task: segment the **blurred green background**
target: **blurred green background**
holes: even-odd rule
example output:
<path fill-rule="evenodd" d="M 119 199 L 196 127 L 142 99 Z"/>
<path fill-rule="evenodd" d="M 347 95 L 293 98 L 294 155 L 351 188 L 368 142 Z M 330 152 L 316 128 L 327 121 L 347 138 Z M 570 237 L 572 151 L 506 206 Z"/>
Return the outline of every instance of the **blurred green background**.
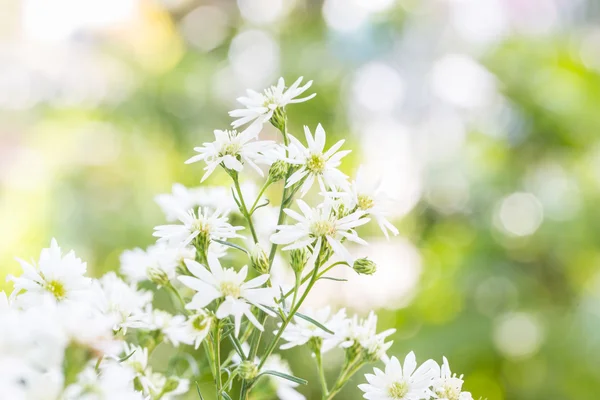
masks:
<path fill-rule="evenodd" d="M 52 237 L 87 260 L 93 276 L 118 268 L 118 256 L 124 249 L 153 243 L 152 228 L 165 220 L 152 197 L 171 190 L 173 181 L 197 187 L 202 173 L 200 165 L 184 166 L 193 149 L 230 123 L 227 113 L 246 88 L 262 89 L 283 75 L 289 83 L 301 75 L 314 80 L 315 99 L 289 109 L 293 133 L 322 122 L 332 141 L 345 138 L 354 151 L 343 166 L 350 175 L 362 162 L 368 170 L 383 174 L 386 190 L 398 200 L 392 215 L 402 234 L 388 243 L 370 229 L 371 253 L 380 266 L 378 275 L 322 286 L 313 304 L 331 303 L 362 313 L 377 307 L 382 328 L 397 327 L 392 353 L 401 356 L 413 348 L 419 359 L 449 357 L 453 369 L 466 375 L 465 389 L 487 399 L 598 399 L 600 340 L 600 83 L 600 3 L 594 0 L 101 0 L 1 0 L 0 7 L 0 287 L 8 288 L 3 277 L 20 271 L 14 257 L 35 258 Z M 315 377 L 306 350 L 284 352 L 297 376 Z M 334 373 L 342 354 L 332 353 L 326 361 Z M 340 398 L 359 399 L 359 392 L 353 384 Z M 227 183 L 224 175 L 216 175 L 208 184 Z M 316 387 L 301 390 L 310 398 L 317 398 Z"/>

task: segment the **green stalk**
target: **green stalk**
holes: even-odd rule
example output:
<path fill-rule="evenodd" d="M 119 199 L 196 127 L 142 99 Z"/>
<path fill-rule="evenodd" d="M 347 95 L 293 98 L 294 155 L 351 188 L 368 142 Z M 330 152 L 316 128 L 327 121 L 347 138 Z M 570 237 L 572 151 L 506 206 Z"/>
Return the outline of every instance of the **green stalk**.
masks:
<path fill-rule="evenodd" d="M 221 396 L 222 391 L 221 372 L 220 349 L 220 332 L 221 328 L 220 326 L 220 322 L 217 322 L 214 337 L 214 342 L 215 364 L 215 369 L 216 373 L 215 378 L 217 390 L 217 400 L 221 399 L 222 395 Z"/>
<path fill-rule="evenodd" d="M 322 356 L 320 346 L 319 347 L 315 349 L 314 353 L 315 355 L 315 359 L 317 366 L 317 368 L 323 396 L 328 396 L 329 392 L 323 366 Z"/>
<path fill-rule="evenodd" d="M 239 183 L 238 177 L 236 172 L 235 174 L 231 174 L 238 197 L 240 202 L 241 210 L 240 210 L 248 222 L 249 227 L 254 241 L 254 243 L 258 243 L 258 238 L 253 224 L 251 215 L 249 213 L 245 203 Z"/>
<path fill-rule="evenodd" d="M 271 179 L 268 178 L 264 185 L 263 185 L 256 198 L 256 199 L 250 209 L 249 214 L 251 217 L 253 214 L 255 210 L 256 212 L 256 207 L 260 199 L 264 193 L 265 191 L 272 183 Z"/>

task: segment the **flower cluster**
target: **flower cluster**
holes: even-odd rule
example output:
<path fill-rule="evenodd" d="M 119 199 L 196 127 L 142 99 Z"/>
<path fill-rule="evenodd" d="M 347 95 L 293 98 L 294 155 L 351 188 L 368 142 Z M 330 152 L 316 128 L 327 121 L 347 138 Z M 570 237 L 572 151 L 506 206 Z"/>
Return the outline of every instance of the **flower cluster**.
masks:
<path fill-rule="evenodd" d="M 216 399 L 247 399 L 251 391 L 255 397 L 304 400 L 297 387 L 308 382 L 293 375 L 289 365 L 275 351 L 304 345 L 313 353 L 324 400 L 333 399 L 359 369 L 370 363 L 384 362 L 385 371 L 376 368 L 359 387 L 369 400 L 470 400 L 470 393 L 462 391 L 463 378 L 451 374 L 446 358 L 441 367 L 430 359 L 417 368 L 414 353 L 408 355 L 402 367 L 396 357 L 388 357 L 394 328 L 377 332 L 377 316 L 372 312 L 364 318 L 328 307 L 305 311 L 303 305 L 318 282 L 334 267 L 351 268 L 359 274 L 376 274 L 376 264 L 367 258 L 354 256 L 348 243 L 367 245 L 359 230 L 373 220 L 386 237 L 399 231 L 386 219 L 390 201 L 381 190 L 381 182 L 360 169 L 354 181 L 339 169 L 349 150 L 343 150 L 344 139 L 328 147 L 326 130 L 319 123 L 313 133 L 305 125 L 303 139 L 289 132 L 286 106 L 312 99 L 314 94 L 301 97 L 312 85 L 298 79 L 287 89 L 283 79 L 262 93 L 251 91 L 239 100 L 245 108 L 231 111 L 233 130 L 214 130 L 214 140 L 194 149 L 198 153 L 186 162 L 203 164 L 202 182 L 219 169 L 231 178 L 231 191 L 223 187 L 188 188 L 176 183 L 170 193 L 155 197 L 168 222 L 153 229 L 157 242 L 144 250 L 138 248 L 121 253 L 119 274 L 110 272 L 96 280 L 85 276 L 87 266 L 72 251 L 64 255 L 55 240 L 41 254 L 38 263 L 21 261 L 23 275 L 9 278 L 15 286 L 10 296 L 0 294 L 0 386 L 6 398 L 62 400 L 80 399 L 167 400 L 189 393 L 192 381 L 200 393 L 199 378 L 210 373 L 214 382 Z M 330 386 L 323 370 L 323 353 L 338 350 L 346 355 L 337 380 Z M 268 122 L 280 131 L 282 141 L 260 140 L 261 129 Z M 264 180 L 260 186 L 240 180 L 248 165 Z M 153 364 L 154 350 L 160 346 L 171 356 L 166 364 Z M 157 292 L 169 295 L 172 301 L 167 309 L 158 308 L 154 299 Z M 274 266 L 286 269 L 295 278 L 293 284 L 277 279 Z M 270 194 L 276 189 L 281 202 L 275 207 Z M 207 362 L 195 359 L 201 348 Z M 275 332 L 266 331 L 266 326 L 277 326 Z M 302 199 L 318 199 L 312 205 Z"/>

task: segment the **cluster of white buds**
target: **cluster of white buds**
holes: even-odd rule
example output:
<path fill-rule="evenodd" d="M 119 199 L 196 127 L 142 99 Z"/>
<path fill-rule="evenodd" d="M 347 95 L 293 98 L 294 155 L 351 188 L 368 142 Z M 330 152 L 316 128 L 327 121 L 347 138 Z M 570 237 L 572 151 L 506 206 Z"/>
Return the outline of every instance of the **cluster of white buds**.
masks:
<path fill-rule="evenodd" d="M 324 400 L 333 399 L 359 369 L 368 363 L 385 362 L 385 372 L 376 368 L 374 375 L 366 374 L 369 384 L 359 385 L 368 400 L 423 399 L 470 400 L 470 394 L 462 391 L 462 378 L 451 374 L 446 359 L 441 367 L 431 360 L 417 368 L 413 352 L 408 355 L 402 368 L 395 357 L 388 358 L 394 328 L 377 333 L 377 317 L 372 311 L 366 318 L 348 317 L 344 309 L 334 312 L 330 307 L 304 312 L 303 304 L 320 279 L 335 266 L 343 266 L 365 276 L 376 273 L 376 264 L 366 257 L 355 257 L 347 246 L 349 242 L 368 245 L 356 230 L 374 220 L 386 237 L 399 231 L 386 219 L 388 198 L 382 193 L 380 182 L 360 170 L 353 182 L 340 170 L 343 158 L 351 151 L 342 149 L 344 139 L 328 147 L 326 131 L 319 123 L 313 133 L 305 126 L 303 140 L 289 132 L 286 106 L 312 99 L 314 94 L 299 99 L 311 86 L 312 81 L 302 85 L 302 77 L 287 88 L 283 79 L 261 93 L 251 91 L 239 100 L 245 108 L 231 111 L 233 130 L 214 130 L 215 140 L 194 149 L 199 152 L 186 163 L 204 162 L 203 182 L 219 168 L 231 178 L 231 192 L 226 188 L 188 188 L 176 183 L 171 193 L 155 197 L 169 224 L 156 226 L 154 234 L 158 242 L 146 249 L 128 250 L 121 255 L 121 276 L 111 272 L 99 279 L 85 277 L 86 266 L 73 252 L 63 255 L 56 241 L 42 251 L 38 264 L 21 262 L 24 273 L 19 277 L 11 277 L 15 287 L 10 297 L 0 296 L 0 391 L 5 398 L 57 400 L 85 399 L 168 400 L 188 393 L 192 383 L 208 372 L 214 377 L 216 400 L 247 399 L 252 390 L 259 397 L 293 400 L 305 399 L 296 388 L 307 381 L 293 375 L 289 365 L 273 351 L 304 345 L 314 354 Z M 338 380 L 330 387 L 324 374 L 322 354 L 337 349 L 346 355 Z M 287 259 L 296 281 L 292 287 L 279 284 L 272 273 L 275 260 Z M 152 368 L 152 356 L 156 348 L 166 344 L 166 349 L 176 347 L 163 374 Z M 153 298 L 157 290 L 167 292 L 172 298 L 171 312 L 154 307 Z M 270 123 L 281 132 L 282 142 L 259 139 L 265 123 Z M 239 180 L 249 165 L 264 180 L 261 186 Z M 278 207 L 264 197 L 275 188 L 280 190 Z M 313 189 L 319 201 L 312 205 L 303 200 Z M 270 317 L 278 328 L 271 334 L 264 330 Z M 201 347 L 207 362 L 194 359 Z M 225 346 L 231 346 L 232 352 L 224 358 Z"/>

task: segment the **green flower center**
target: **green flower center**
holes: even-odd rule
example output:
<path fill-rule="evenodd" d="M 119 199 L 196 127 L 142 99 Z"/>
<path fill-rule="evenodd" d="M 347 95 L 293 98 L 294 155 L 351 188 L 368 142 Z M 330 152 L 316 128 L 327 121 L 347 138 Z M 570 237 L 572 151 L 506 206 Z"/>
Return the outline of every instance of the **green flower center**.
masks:
<path fill-rule="evenodd" d="M 222 282 L 220 285 L 220 290 L 224 297 L 230 296 L 236 299 L 240 297 L 241 288 L 238 284 L 231 282 Z"/>
<path fill-rule="evenodd" d="M 395 382 L 389 387 L 388 392 L 389 396 L 394 399 L 403 399 L 405 395 L 409 392 L 409 388 L 408 384 L 404 381 L 400 381 L 402 382 Z"/>
<path fill-rule="evenodd" d="M 319 174 L 323 172 L 325 168 L 326 164 L 326 160 L 322 154 L 312 154 L 308 159 L 306 165 L 307 169 L 311 172 L 315 174 Z"/>
<path fill-rule="evenodd" d="M 462 382 L 461 380 L 454 377 L 447 379 L 441 387 L 437 391 L 436 389 L 436 394 L 441 397 L 446 398 L 449 400 L 458 400 L 461 394 Z"/>
<path fill-rule="evenodd" d="M 48 291 L 58 300 L 62 300 L 65 298 L 66 294 L 66 289 L 63 283 L 59 281 L 55 280 L 52 280 L 47 283 L 45 287 L 47 291 Z"/>
<path fill-rule="evenodd" d="M 198 331 L 203 331 L 209 327 L 210 323 L 210 319 L 203 315 L 199 315 L 193 319 L 192 324 L 193 328 Z"/>
<path fill-rule="evenodd" d="M 358 196 L 358 205 L 359 209 L 363 210 L 367 210 L 372 208 L 374 205 L 374 201 L 370 196 L 362 194 L 361 194 L 359 195 Z"/>
<path fill-rule="evenodd" d="M 222 156 L 227 155 L 237 156 L 239 152 L 241 146 L 237 143 L 226 143 L 221 149 L 220 155 Z"/>
<path fill-rule="evenodd" d="M 336 233 L 336 229 L 334 224 L 328 220 L 322 220 L 320 221 L 315 221 L 311 226 L 311 232 L 317 237 L 321 236 L 332 235 Z"/>

